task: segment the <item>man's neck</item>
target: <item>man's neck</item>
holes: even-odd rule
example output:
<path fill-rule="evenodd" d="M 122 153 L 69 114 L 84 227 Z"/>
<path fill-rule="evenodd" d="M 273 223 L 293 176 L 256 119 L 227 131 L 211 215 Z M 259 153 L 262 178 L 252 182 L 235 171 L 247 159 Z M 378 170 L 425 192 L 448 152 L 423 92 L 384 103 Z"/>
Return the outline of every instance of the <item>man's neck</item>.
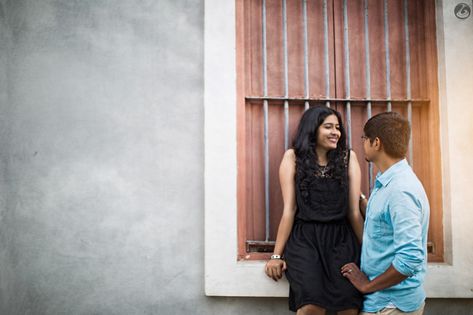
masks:
<path fill-rule="evenodd" d="M 382 173 L 383 173 L 393 165 L 404 159 L 405 158 L 394 158 L 390 156 L 383 152 L 375 162 L 374 160 L 374 162 L 376 166 L 380 171 Z"/>

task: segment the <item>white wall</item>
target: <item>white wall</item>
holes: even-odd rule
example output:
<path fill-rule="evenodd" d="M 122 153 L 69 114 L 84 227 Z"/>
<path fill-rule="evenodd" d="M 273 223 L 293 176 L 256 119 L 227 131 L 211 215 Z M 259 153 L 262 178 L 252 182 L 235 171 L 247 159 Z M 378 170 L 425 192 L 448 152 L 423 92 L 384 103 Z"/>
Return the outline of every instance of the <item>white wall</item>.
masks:
<path fill-rule="evenodd" d="M 472 1 L 438 1 L 438 34 L 441 123 L 441 131 L 444 189 L 444 218 L 447 264 L 431 264 L 426 284 L 429 297 L 473 297 L 473 275 L 470 271 L 473 261 L 473 240 L 471 236 L 471 226 L 473 226 L 473 196 L 471 192 L 473 168 L 473 162 L 471 158 L 473 151 L 472 141 L 470 137 L 473 133 L 473 108 L 471 104 L 473 93 L 472 87 L 473 83 L 473 17 L 463 20 L 456 18 L 453 12 L 456 5 L 461 2 L 467 2 L 471 8 Z"/>

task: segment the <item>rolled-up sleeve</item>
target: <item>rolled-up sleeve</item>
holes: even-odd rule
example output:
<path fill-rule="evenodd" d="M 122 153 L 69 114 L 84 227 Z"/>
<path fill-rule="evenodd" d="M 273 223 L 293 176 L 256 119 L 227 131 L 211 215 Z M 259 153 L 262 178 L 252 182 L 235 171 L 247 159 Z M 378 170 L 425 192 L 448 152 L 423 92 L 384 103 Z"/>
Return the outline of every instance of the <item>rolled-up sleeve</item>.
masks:
<path fill-rule="evenodd" d="M 394 259 L 392 263 L 393 267 L 402 274 L 409 277 L 414 275 L 421 270 L 426 257 L 425 249 L 423 248 L 422 235 L 422 231 L 423 211 L 421 202 L 408 192 L 396 192 L 392 197 L 392 202 L 389 207 L 389 213 L 393 227 L 394 251 L 395 249 Z"/>

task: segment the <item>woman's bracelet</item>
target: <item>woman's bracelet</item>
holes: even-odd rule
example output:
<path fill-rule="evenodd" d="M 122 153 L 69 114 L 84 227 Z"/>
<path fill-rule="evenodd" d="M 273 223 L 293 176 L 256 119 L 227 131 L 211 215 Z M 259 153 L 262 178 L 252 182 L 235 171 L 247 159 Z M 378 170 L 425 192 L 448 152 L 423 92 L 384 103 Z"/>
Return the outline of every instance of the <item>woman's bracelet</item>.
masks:
<path fill-rule="evenodd" d="M 282 259 L 282 256 L 281 255 L 277 255 L 273 254 L 273 256 L 272 254 L 270 258 L 271 260 L 276 259 L 280 259 L 278 260 Z"/>

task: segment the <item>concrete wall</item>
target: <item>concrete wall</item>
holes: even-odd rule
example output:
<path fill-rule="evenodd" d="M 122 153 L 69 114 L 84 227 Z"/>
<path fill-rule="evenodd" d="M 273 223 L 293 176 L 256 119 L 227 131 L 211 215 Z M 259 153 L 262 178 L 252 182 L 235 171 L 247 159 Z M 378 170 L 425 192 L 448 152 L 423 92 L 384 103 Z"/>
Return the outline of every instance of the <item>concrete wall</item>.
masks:
<path fill-rule="evenodd" d="M 203 3 L 196 1 L 58 1 L 1 1 L 2 32 L 11 34 L 10 48 L 2 47 L 2 75 L 6 69 L 7 101 L 2 100 L 2 130 L 9 129 L 1 138 L 2 166 L 2 194 L 5 199 L 0 225 L 1 235 L 1 314 L 119 314 L 166 313 L 174 308 L 178 314 L 205 307 L 202 291 L 203 229 L 203 157 L 202 116 Z"/>
<path fill-rule="evenodd" d="M 203 113 L 203 1 L 143 0 L 0 0 L 0 314 L 289 314 L 284 298 L 208 298 L 204 296 Z M 472 300 L 430 300 L 425 314 L 473 314 Z"/>
<path fill-rule="evenodd" d="M 10 34 L 8 27 L 4 8 L 0 5 L 0 98 L 0 312 L 7 303 L 9 292 L 9 287 L 14 283 L 14 273 L 12 269 L 11 258 L 11 252 L 13 248 L 9 235 L 4 223 L 6 219 L 9 190 L 9 185 L 7 180 L 8 174 L 7 161 L 8 155 L 7 140 L 9 136 L 8 101 L 8 85 L 7 74 L 9 70 L 8 63 L 9 52 L 11 47 Z"/>

